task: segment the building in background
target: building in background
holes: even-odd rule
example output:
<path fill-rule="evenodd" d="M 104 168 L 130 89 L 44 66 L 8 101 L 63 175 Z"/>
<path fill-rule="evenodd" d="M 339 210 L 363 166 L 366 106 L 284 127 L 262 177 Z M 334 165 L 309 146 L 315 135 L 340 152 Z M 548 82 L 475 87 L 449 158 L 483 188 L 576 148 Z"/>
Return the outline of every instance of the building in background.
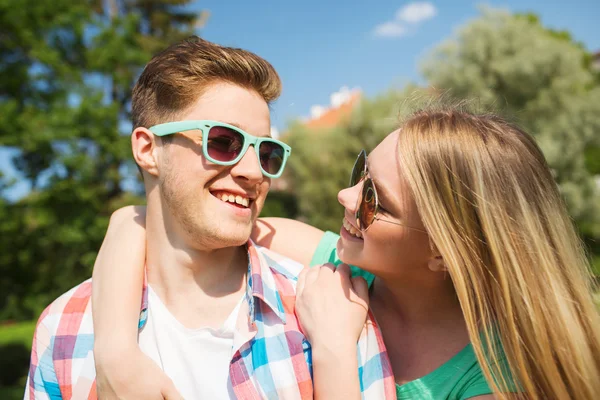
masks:
<path fill-rule="evenodd" d="M 327 106 L 317 105 L 313 105 L 310 110 L 310 117 L 300 119 L 301 123 L 310 130 L 320 130 L 332 128 L 349 119 L 355 107 L 359 104 L 362 97 L 362 92 L 359 88 L 350 89 L 344 85 L 339 91 L 335 92 L 330 95 L 330 104 Z M 288 189 L 289 183 L 284 173 L 281 178 L 272 180 L 271 191 L 284 191 Z"/>
<path fill-rule="evenodd" d="M 316 130 L 332 128 L 339 124 L 343 121 L 349 119 L 354 108 L 360 101 L 362 94 L 359 89 L 353 89 L 351 90 L 347 87 L 343 87 L 337 92 L 330 95 L 330 105 L 326 107 L 318 105 L 311 106 L 311 116 L 303 121 L 304 124 L 307 128 Z"/>

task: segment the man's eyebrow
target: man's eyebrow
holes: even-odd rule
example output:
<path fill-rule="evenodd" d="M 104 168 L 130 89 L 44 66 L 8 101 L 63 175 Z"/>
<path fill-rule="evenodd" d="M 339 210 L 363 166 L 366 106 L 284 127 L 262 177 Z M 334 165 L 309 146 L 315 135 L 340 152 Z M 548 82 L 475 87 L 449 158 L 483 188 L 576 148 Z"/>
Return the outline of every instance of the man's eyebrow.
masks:
<path fill-rule="evenodd" d="M 240 129 L 241 130 L 247 133 L 249 133 L 243 126 L 237 123 L 233 122 L 224 121 L 224 123 L 225 123 Z M 271 134 L 269 133 L 268 135 L 262 137 L 272 138 Z"/>
<path fill-rule="evenodd" d="M 229 125 L 235 126 L 236 127 L 240 129 L 245 131 L 245 128 L 241 125 L 235 122 L 226 121 L 222 121 L 225 123 Z"/>

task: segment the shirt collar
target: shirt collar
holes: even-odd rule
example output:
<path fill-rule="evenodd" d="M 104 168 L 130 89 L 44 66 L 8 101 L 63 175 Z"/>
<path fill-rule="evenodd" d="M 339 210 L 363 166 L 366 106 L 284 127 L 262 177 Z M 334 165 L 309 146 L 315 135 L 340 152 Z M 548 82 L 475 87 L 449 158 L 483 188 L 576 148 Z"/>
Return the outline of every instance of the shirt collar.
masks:
<path fill-rule="evenodd" d="M 256 298 L 260 300 L 269 307 L 276 316 L 285 324 L 286 318 L 280 293 L 278 289 L 274 275 L 269 262 L 252 240 L 249 240 L 246 246 L 248 257 L 248 273 L 246 291 L 246 295 L 249 306 L 249 318 L 252 323 L 257 319 L 255 303 Z M 148 295 L 146 274 L 145 273 L 143 285 L 142 300 L 138 329 L 143 328 L 147 321 L 148 315 Z"/>
<path fill-rule="evenodd" d="M 247 244 L 249 265 L 249 275 L 247 281 L 247 293 L 251 294 L 249 301 L 250 309 L 249 316 L 253 322 L 256 319 L 254 301 L 257 298 L 266 304 L 285 325 L 286 319 L 282 299 L 272 270 L 269 262 L 266 257 L 250 239 Z"/>

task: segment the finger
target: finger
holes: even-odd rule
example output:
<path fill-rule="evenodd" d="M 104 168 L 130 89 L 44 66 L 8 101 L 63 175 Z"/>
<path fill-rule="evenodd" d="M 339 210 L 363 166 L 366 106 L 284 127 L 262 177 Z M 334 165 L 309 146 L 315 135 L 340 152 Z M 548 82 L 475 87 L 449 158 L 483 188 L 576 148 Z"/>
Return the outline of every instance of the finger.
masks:
<path fill-rule="evenodd" d="M 321 266 L 323 268 L 325 268 L 331 270 L 332 272 L 337 270 L 335 264 L 331 263 L 326 263 Z"/>
<path fill-rule="evenodd" d="M 346 274 L 344 275 L 350 276 L 351 274 L 351 270 L 348 264 L 343 263 L 339 265 L 338 266 L 336 270 L 336 271 L 341 274 Z"/>
<path fill-rule="evenodd" d="M 351 278 L 351 282 L 353 295 L 352 296 L 352 300 L 364 306 L 368 311 L 369 303 L 369 290 L 368 285 L 366 281 L 363 277 L 357 277 L 359 276 Z"/>
<path fill-rule="evenodd" d="M 162 387 L 161 392 L 165 400 L 183 400 L 183 396 L 179 393 L 171 380 L 167 378 L 164 382 L 163 389 Z"/>
<path fill-rule="evenodd" d="M 328 276 L 333 276 L 334 273 L 336 269 L 335 265 L 331 263 L 327 263 L 320 266 L 319 271 L 319 277 Z"/>
<path fill-rule="evenodd" d="M 336 272 L 336 274 L 339 278 L 343 288 L 346 289 L 350 289 L 352 288 L 352 284 L 350 280 L 350 270 L 348 265 L 346 264 L 341 264 L 337 267 Z"/>
<path fill-rule="evenodd" d="M 298 276 L 298 279 L 296 289 L 296 295 L 300 297 L 304 289 L 306 282 L 306 278 L 310 268 L 305 266 Z"/>

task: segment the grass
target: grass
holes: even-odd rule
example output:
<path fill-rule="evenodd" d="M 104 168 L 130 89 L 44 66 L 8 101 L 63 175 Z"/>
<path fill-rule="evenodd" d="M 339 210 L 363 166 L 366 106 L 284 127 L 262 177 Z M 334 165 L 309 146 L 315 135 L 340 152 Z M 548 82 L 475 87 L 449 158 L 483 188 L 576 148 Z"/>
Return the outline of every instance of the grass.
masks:
<path fill-rule="evenodd" d="M 31 347 L 33 335 L 35 329 L 36 321 L 29 321 L 27 322 L 18 323 L 7 325 L 0 325 L 0 345 L 11 343 L 19 343 L 24 345 L 30 349 Z"/>
<path fill-rule="evenodd" d="M 12 400 L 23 399 L 24 392 L 24 388 L 22 387 L 14 387 L 4 388 L 0 387 L 0 399 L 5 400 Z"/>
<path fill-rule="evenodd" d="M 29 350 L 31 347 L 33 335 L 35 329 L 36 321 L 30 321 L 5 325 L 0 325 L 0 346 L 16 343 L 24 345 Z M 25 383 L 23 378 L 22 384 L 10 387 L 0 387 L 0 400 L 12 400 L 23 399 Z"/>

